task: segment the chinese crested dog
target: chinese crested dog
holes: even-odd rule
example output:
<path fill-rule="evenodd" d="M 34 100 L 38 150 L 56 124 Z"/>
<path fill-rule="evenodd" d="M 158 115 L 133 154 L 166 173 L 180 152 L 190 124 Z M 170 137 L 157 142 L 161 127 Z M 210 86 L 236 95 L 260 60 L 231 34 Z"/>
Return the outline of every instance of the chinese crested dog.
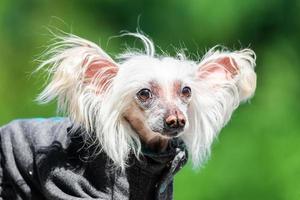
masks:
<path fill-rule="evenodd" d="M 65 113 L 67 117 L 62 119 L 28 120 L 15 121 L 0 129 L 2 137 L 11 137 L 31 138 L 10 144 L 14 149 L 23 143 L 27 143 L 39 150 L 26 156 L 19 152 L 18 156 L 31 157 L 25 162 L 30 166 L 36 166 L 29 170 L 29 175 L 19 169 L 15 172 L 8 170 L 8 166 L 18 166 L 17 160 L 13 165 L 1 166 L 6 178 L 15 184 L 15 180 L 24 180 L 29 189 L 21 194 L 46 198 L 69 199 L 80 197 L 100 199 L 172 199 L 172 177 L 185 163 L 188 155 L 195 166 L 199 166 L 209 154 L 213 140 L 230 119 L 233 112 L 239 105 L 252 97 L 256 89 L 255 54 L 251 49 L 232 51 L 223 48 L 215 47 L 208 51 L 200 61 L 193 61 L 180 54 L 175 57 L 157 55 L 152 41 L 147 37 L 138 33 L 128 33 L 130 35 L 140 39 L 145 47 L 144 51 L 128 51 L 113 59 L 97 45 L 89 41 L 73 35 L 60 37 L 47 53 L 48 58 L 41 63 L 39 69 L 45 69 L 49 74 L 49 83 L 37 98 L 40 103 L 47 103 L 56 99 L 59 111 Z M 5 138 L 2 138 L 2 156 L 6 160 L 10 159 Z M 94 157 L 89 162 L 76 157 L 82 154 Z M 31 180 L 41 180 L 34 188 Z M 74 159 L 69 163 L 70 154 Z M 17 172 L 19 179 L 14 178 Z M 41 192 L 33 192 L 39 188 Z M 36 138 L 41 138 L 38 142 Z M 112 184 L 109 180 L 114 180 Z"/>

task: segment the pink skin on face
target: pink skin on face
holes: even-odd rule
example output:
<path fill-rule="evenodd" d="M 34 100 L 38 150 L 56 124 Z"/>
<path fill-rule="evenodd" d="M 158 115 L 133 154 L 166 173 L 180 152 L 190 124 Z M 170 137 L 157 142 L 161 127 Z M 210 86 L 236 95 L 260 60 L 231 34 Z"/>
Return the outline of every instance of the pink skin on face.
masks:
<path fill-rule="evenodd" d="M 172 103 L 166 103 L 167 112 L 165 122 L 171 126 L 175 126 L 177 125 L 180 127 L 184 127 L 186 122 L 186 119 L 184 115 L 181 110 L 177 107 L 175 102 L 170 102 Z M 181 86 L 181 82 L 179 81 L 174 81 L 172 91 L 171 96 L 173 100 L 177 99 L 178 97 L 183 101 L 187 100 L 184 98 L 186 98 L 182 93 Z"/>

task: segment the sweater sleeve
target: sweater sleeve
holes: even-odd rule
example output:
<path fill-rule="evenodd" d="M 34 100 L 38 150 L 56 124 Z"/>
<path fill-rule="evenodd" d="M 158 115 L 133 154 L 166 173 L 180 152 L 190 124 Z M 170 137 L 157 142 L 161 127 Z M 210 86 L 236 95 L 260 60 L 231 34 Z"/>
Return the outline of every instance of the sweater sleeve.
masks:
<path fill-rule="evenodd" d="M 85 171 L 85 167 L 77 159 L 73 160 L 68 154 L 68 150 L 64 149 L 63 145 L 59 141 L 54 141 L 51 145 L 45 148 L 41 148 L 36 154 L 36 159 L 35 161 L 37 172 L 43 193 L 47 199 L 66 200 L 84 200 L 97 199 L 106 200 L 111 199 L 107 193 L 100 191 L 96 190 L 83 175 Z"/>
<path fill-rule="evenodd" d="M 30 150 L 29 146 L 17 123 L 13 122 L 12 124 L 1 128 L 0 131 L 0 153 L 1 165 L 0 170 L 1 176 L 0 180 L 1 186 L 0 192 L 0 197 L 4 199 L 31 199 L 31 189 L 27 182 L 26 174 L 29 164 L 32 160 L 32 154 L 28 153 Z M 16 187 L 19 190 L 15 190 Z"/>
<path fill-rule="evenodd" d="M 76 169 L 77 159 L 74 166 L 67 161 L 70 159 L 66 150 L 69 144 L 67 129 L 70 125 L 69 120 L 46 119 L 32 119 L 30 120 L 16 120 L 0 128 L 0 157 L 1 161 L 0 170 L 0 200 L 41 200 L 48 199 L 67 200 L 110 199 L 107 194 L 96 190 L 86 179 L 83 175 L 84 170 L 83 165 Z"/>

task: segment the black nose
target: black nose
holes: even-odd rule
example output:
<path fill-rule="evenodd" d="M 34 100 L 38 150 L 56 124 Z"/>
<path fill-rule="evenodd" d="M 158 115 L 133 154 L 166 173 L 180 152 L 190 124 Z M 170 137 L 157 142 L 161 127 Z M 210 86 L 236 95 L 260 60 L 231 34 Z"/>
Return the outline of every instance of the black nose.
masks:
<path fill-rule="evenodd" d="M 168 116 L 165 120 L 166 128 L 171 129 L 183 129 L 186 123 L 186 121 L 183 115 L 172 115 Z"/>

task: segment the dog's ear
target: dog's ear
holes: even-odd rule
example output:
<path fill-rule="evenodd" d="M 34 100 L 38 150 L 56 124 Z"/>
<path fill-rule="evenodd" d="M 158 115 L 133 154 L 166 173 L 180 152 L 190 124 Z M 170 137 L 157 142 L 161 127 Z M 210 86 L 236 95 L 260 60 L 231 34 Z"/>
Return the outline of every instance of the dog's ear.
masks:
<path fill-rule="evenodd" d="M 256 57 L 254 52 L 250 49 L 246 49 L 239 51 L 230 52 L 224 51 L 220 51 L 213 49 L 207 53 L 199 64 L 197 72 L 197 76 L 198 80 L 205 80 L 211 82 L 213 87 L 216 88 L 221 87 L 227 83 L 232 83 L 236 84 L 239 94 L 240 101 L 244 101 L 250 98 L 254 93 L 256 86 L 256 75 L 254 71 Z"/>
<path fill-rule="evenodd" d="M 100 101 L 103 96 L 108 91 L 112 84 L 112 82 L 118 71 L 118 64 L 106 53 L 98 46 L 91 42 L 73 35 L 59 38 L 60 40 L 52 46 L 48 52 L 49 58 L 43 61 L 39 69 L 46 67 L 51 79 L 48 85 L 38 97 L 38 102 L 45 103 L 57 98 L 59 110 L 66 111 L 75 118 L 81 118 L 85 111 L 86 105 L 92 98 L 97 99 Z"/>

